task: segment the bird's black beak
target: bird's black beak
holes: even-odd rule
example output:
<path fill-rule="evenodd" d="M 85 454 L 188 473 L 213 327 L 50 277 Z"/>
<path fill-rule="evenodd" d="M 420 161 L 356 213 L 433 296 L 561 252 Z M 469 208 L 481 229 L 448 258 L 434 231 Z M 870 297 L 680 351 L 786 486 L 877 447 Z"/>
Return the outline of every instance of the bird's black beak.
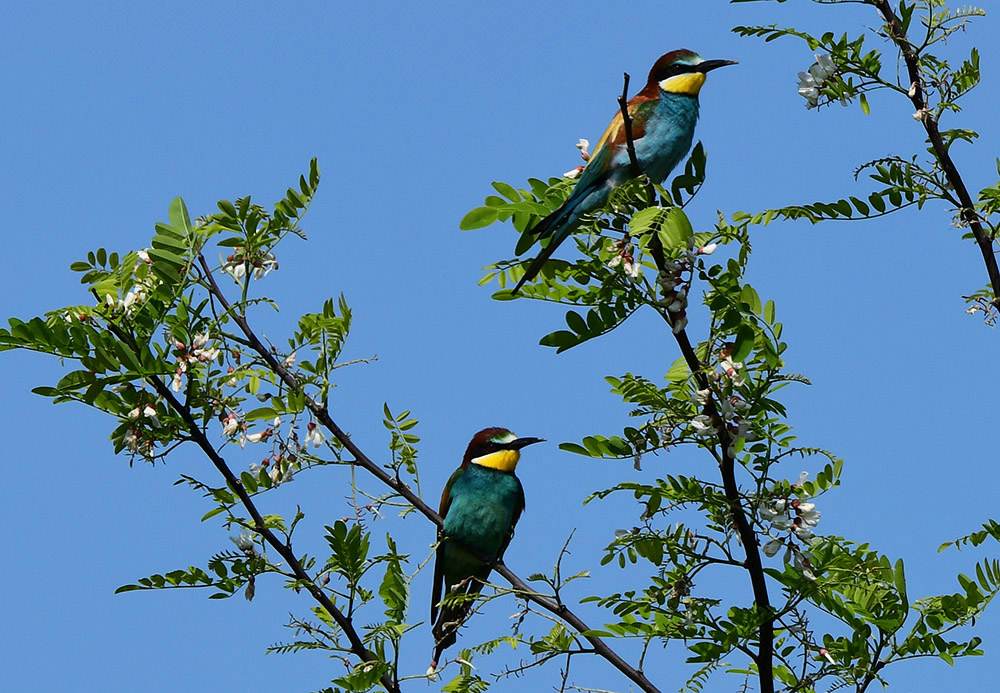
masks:
<path fill-rule="evenodd" d="M 507 444 L 508 449 L 518 450 L 529 445 L 545 441 L 545 439 L 534 437 L 520 437 Z"/>
<path fill-rule="evenodd" d="M 700 63 L 695 66 L 696 71 L 703 73 L 706 73 L 717 68 L 732 65 L 738 64 L 737 61 L 725 60 L 707 60 Z"/>

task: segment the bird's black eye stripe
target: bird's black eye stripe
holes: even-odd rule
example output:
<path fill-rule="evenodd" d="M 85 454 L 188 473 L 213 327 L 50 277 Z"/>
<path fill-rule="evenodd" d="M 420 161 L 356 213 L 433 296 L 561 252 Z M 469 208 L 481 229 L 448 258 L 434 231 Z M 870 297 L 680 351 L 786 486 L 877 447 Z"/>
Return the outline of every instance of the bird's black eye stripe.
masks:
<path fill-rule="evenodd" d="M 673 64 L 658 71 L 657 76 L 657 81 L 661 81 L 670 77 L 682 74 L 697 72 L 697 65 Z"/>

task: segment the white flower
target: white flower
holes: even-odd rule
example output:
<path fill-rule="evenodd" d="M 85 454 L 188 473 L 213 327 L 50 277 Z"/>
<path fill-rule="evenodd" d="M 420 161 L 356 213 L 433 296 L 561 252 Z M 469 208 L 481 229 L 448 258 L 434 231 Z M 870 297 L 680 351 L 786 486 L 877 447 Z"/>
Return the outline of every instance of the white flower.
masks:
<path fill-rule="evenodd" d="M 812 530 L 807 527 L 796 526 L 793 531 L 797 538 L 803 541 L 809 541 L 814 538 L 814 534 Z"/>
<path fill-rule="evenodd" d="M 129 291 L 124 299 L 122 303 L 122 308 L 128 313 L 135 303 L 137 299 L 137 295 L 134 291 Z"/>
<path fill-rule="evenodd" d="M 799 83 L 797 92 L 807 100 L 807 109 L 817 108 L 820 95 L 820 90 L 830 77 L 836 73 L 837 67 L 829 54 L 816 54 L 816 62 L 809 68 L 808 72 L 798 72 Z"/>
<path fill-rule="evenodd" d="M 802 471 L 795 482 L 792 484 L 792 488 L 800 486 L 808 480 L 809 475 L 809 471 Z"/>
<path fill-rule="evenodd" d="M 577 178 L 582 172 L 584 167 L 582 166 L 578 166 L 566 172 L 563 175 L 564 178 L 573 179 Z"/>
<path fill-rule="evenodd" d="M 810 69 L 810 73 L 816 78 L 818 82 L 823 82 L 836 73 L 837 69 L 832 57 L 828 54 L 815 54 L 816 62 Z"/>
<path fill-rule="evenodd" d="M 807 100 L 807 109 L 817 108 L 820 92 L 813 77 L 810 73 L 804 72 L 798 72 L 799 81 L 798 92 L 801 96 Z"/>
<path fill-rule="evenodd" d="M 584 138 L 578 140 L 575 146 L 579 149 L 582 157 L 585 161 L 589 160 L 590 154 L 589 150 L 590 144 L 589 140 Z"/>
<path fill-rule="evenodd" d="M 224 420 L 223 427 L 223 436 L 229 437 L 236 433 L 239 427 L 239 421 L 237 417 L 234 413 L 230 413 Z"/>
<path fill-rule="evenodd" d="M 772 529 L 776 531 L 791 531 L 795 526 L 794 522 L 788 514 L 784 513 L 778 513 L 771 520 Z"/>
<path fill-rule="evenodd" d="M 210 349 L 198 350 L 197 356 L 200 361 L 207 362 L 214 361 L 219 354 L 219 350 L 216 346 Z"/>
<path fill-rule="evenodd" d="M 762 550 L 767 557 L 774 557 L 779 552 L 783 545 L 783 542 L 777 539 L 772 539 L 763 545 Z"/>
<path fill-rule="evenodd" d="M 254 279 L 261 279 L 272 271 L 277 270 L 279 266 L 274 253 L 268 252 L 255 268 L 253 273 Z"/>
<path fill-rule="evenodd" d="M 637 262 L 626 259 L 624 263 L 624 269 L 627 276 L 634 280 L 638 278 L 641 274 L 641 265 Z"/>
<path fill-rule="evenodd" d="M 714 429 L 710 417 L 707 415 L 702 414 L 694 417 L 690 423 L 691 426 L 697 435 L 704 435 L 713 433 Z"/>
<path fill-rule="evenodd" d="M 682 316 L 674 319 L 673 324 L 672 330 L 673 334 L 677 334 L 683 330 L 686 326 L 688 321 L 686 317 Z"/>
<path fill-rule="evenodd" d="M 821 512 L 815 509 L 815 504 L 810 502 L 805 503 L 799 503 L 796 508 L 797 513 L 802 525 L 806 527 L 815 527 L 821 519 Z"/>
<path fill-rule="evenodd" d="M 247 442 L 254 443 L 260 442 L 263 436 L 263 432 L 254 432 L 256 433 L 244 434 L 241 445 Z"/>
<path fill-rule="evenodd" d="M 321 446 L 325 441 L 325 437 L 321 429 L 315 424 L 315 423 L 311 422 L 307 425 L 307 434 L 305 440 L 305 444 L 306 448 L 310 444 L 317 448 Z"/>
<path fill-rule="evenodd" d="M 709 399 L 711 395 L 711 389 L 707 388 L 703 389 L 697 390 L 693 398 L 693 402 L 700 406 L 704 406 Z"/>
<path fill-rule="evenodd" d="M 812 570 L 811 561 L 812 556 L 806 552 L 796 550 L 794 553 L 794 567 L 799 570 L 805 578 L 811 581 L 815 581 L 816 577 Z"/>
<path fill-rule="evenodd" d="M 747 440 L 752 439 L 748 435 L 749 432 L 750 422 L 744 420 L 740 420 L 737 426 L 737 430 L 736 437 Z"/>
<path fill-rule="evenodd" d="M 726 355 L 720 363 L 720 366 L 723 371 L 730 379 L 736 387 L 740 387 L 744 385 L 744 379 L 738 374 L 738 370 L 742 369 L 744 364 L 741 362 L 733 362 L 730 357 Z"/>
<path fill-rule="evenodd" d="M 273 483 L 277 486 L 294 480 L 294 471 L 290 464 L 275 463 L 271 468 L 269 472 L 269 475 Z"/>
<path fill-rule="evenodd" d="M 195 351 L 197 351 L 204 347 L 208 342 L 210 338 L 210 333 L 200 333 L 195 335 L 192 345 Z"/>
<path fill-rule="evenodd" d="M 278 416 L 273 420 L 272 427 L 273 428 L 277 428 L 281 426 L 282 421 L 280 416 Z"/>
<path fill-rule="evenodd" d="M 701 255 L 710 255 L 715 252 L 718 246 L 718 243 L 711 243 L 707 245 L 698 248 L 697 253 Z"/>
<path fill-rule="evenodd" d="M 139 439 L 134 428 L 130 427 L 123 439 L 123 442 L 128 450 L 134 453 L 138 451 Z"/>
<path fill-rule="evenodd" d="M 254 549 L 253 535 L 249 531 L 242 530 L 237 537 L 229 537 L 241 551 L 248 552 Z"/>
<path fill-rule="evenodd" d="M 232 276 L 235 281 L 239 283 L 246 274 L 246 264 L 245 260 L 241 259 L 239 261 L 233 260 L 225 262 L 222 266 L 222 271 Z"/>
<path fill-rule="evenodd" d="M 623 258 L 619 253 L 608 262 L 608 267 L 612 269 L 617 267 L 622 262 Z"/>
<path fill-rule="evenodd" d="M 735 409 L 731 401 L 724 399 L 719 402 L 719 408 L 723 418 L 732 419 L 735 415 Z"/>
<path fill-rule="evenodd" d="M 287 369 L 293 367 L 297 359 L 297 352 L 293 352 L 285 358 L 283 362 L 283 366 Z"/>
<path fill-rule="evenodd" d="M 173 377 L 171 385 L 171 389 L 175 392 L 180 392 L 183 387 L 182 375 L 182 371 L 178 369 Z"/>

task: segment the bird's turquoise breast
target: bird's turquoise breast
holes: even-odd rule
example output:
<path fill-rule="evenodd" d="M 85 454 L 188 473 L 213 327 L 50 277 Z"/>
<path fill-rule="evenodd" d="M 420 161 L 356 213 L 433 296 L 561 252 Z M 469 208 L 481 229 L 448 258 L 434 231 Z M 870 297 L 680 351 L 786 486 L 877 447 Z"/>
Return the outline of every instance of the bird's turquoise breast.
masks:
<path fill-rule="evenodd" d="M 635 142 L 636 154 L 644 171 L 653 181 L 662 182 L 673 168 L 677 165 L 690 149 L 698 115 L 698 101 L 696 97 L 680 94 L 661 93 L 654 112 L 646 121 L 644 136 Z"/>
<path fill-rule="evenodd" d="M 444 532 L 488 556 L 496 557 L 510 533 L 516 512 L 523 506 L 523 489 L 515 475 L 471 464 L 450 489 L 450 505 L 444 523 Z"/>

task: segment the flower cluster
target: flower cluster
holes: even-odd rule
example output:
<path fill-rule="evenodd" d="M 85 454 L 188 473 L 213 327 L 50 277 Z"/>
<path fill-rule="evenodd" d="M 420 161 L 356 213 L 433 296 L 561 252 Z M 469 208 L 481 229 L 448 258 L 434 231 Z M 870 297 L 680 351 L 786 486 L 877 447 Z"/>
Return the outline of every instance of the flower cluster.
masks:
<path fill-rule="evenodd" d="M 162 282 L 148 269 L 140 274 L 139 269 L 151 265 L 152 261 L 145 248 L 136 252 L 139 259 L 133 269 L 134 281 L 130 290 L 126 292 L 124 296 L 116 299 L 111 293 L 105 295 L 103 307 L 109 312 L 119 312 L 124 313 L 126 317 L 131 317 L 148 297 Z M 82 320 L 87 319 L 86 315 L 77 316 Z"/>
<path fill-rule="evenodd" d="M 609 268 L 613 269 L 621 265 L 625 273 L 630 279 L 635 280 L 641 275 L 641 264 L 635 260 L 632 250 L 631 243 L 626 239 L 615 242 L 615 247 L 618 251 L 608 264 Z"/>
<path fill-rule="evenodd" d="M 158 414 L 155 403 L 144 403 L 140 402 L 128 412 L 127 419 L 131 422 L 123 438 L 124 447 L 130 451 L 128 452 L 141 454 L 148 457 L 151 453 L 154 445 L 154 437 L 144 432 L 146 426 L 153 429 L 157 429 L 162 427 L 158 418 Z M 127 383 L 124 387 L 130 387 Z"/>
<path fill-rule="evenodd" d="M 734 362 L 731 357 L 735 344 L 731 342 L 727 342 L 723 347 L 720 353 L 721 358 L 719 364 L 720 372 L 713 374 L 718 379 L 726 378 L 731 382 L 734 387 L 742 387 L 745 383 L 745 381 L 739 372 L 745 365 L 741 362 Z"/>
<path fill-rule="evenodd" d="M 686 274 L 692 270 L 696 259 L 699 255 L 710 255 L 716 250 L 717 244 L 713 243 L 700 247 L 695 247 L 692 240 L 690 246 L 679 260 L 665 263 L 664 268 L 660 271 L 657 281 L 660 286 L 663 297 L 659 302 L 669 313 L 674 334 L 678 333 L 686 327 L 687 323 L 686 311 L 687 305 L 687 298 L 692 278 L 691 274 Z"/>
<path fill-rule="evenodd" d="M 177 358 L 177 363 L 171 385 L 171 389 L 175 392 L 180 392 L 183 387 L 182 376 L 187 372 L 189 364 L 202 362 L 204 363 L 214 361 L 217 357 L 220 351 L 218 347 L 208 347 L 210 336 L 208 332 L 196 335 L 190 347 L 179 340 L 174 342 Z"/>
<path fill-rule="evenodd" d="M 807 102 L 807 110 L 818 107 L 820 91 L 829 79 L 837 70 L 831 56 L 827 54 L 817 54 L 815 63 L 809 68 L 808 72 L 798 72 L 799 81 L 798 92 Z"/>
<path fill-rule="evenodd" d="M 730 437 L 730 441 L 727 453 L 730 458 L 734 458 L 737 452 L 736 448 L 739 441 L 748 441 L 756 439 L 749 421 L 744 418 L 745 413 L 749 408 L 749 403 L 736 396 L 719 399 L 718 410 Z M 700 414 L 692 418 L 690 424 L 696 435 L 706 437 L 714 435 L 715 428 L 710 416 L 706 414 Z M 710 388 L 697 390 L 692 397 L 692 402 L 702 409 L 713 396 Z"/>
<path fill-rule="evenodd" d="M 223 272 L 229 274 L 237 283 L 241 282 L 249 270 L 252 270 L 253 279 L 259 280 L 274 270 L 278 270 L 278 263 L 273 252 L 268 252 L 258 256 L 252 256 L 245 253 L 243 247 L 236 247 L 233 253 L 228 256 L 222 264 L 221 268 Z"/>
<path fill-rule="evenodd" d="M 784 546 L 785 550 L 784 561 L 793 565 L 808 580 L 816 580 L 811 563 L 812 556 L 797 544 L 796 540 L 807 543 L 814 538 L 813 528 L 820 522 L 821 514 L 815 507 L 815 503 L 797 498 L 781 497 L 770 502 L 766 507 L 762 507 L 759 512 L 761 519 L 771 524 L 768 534 L 771 538 L 761 547 L 767 557 L 774 557 Z M 793 489 L 802 484 L 808 477 L 808 472 L 802 472 L 796 483 L 792 485 Z M 776 538 L 775 533 L 782 535 Z"/>
<path fill-rule="evenodd" d="M 249 465 L 249 469 L 250 473 L 256 476 L 260 473 L 262 469 L 268 469 L 268 475 L 275 487 L 294 480 L 295 471 L 294 464 L 296 460 L 295 456 L 286 457 L 279 455 L 274 456 L 262 459 L 260 463 L 253 463 Z"/>

